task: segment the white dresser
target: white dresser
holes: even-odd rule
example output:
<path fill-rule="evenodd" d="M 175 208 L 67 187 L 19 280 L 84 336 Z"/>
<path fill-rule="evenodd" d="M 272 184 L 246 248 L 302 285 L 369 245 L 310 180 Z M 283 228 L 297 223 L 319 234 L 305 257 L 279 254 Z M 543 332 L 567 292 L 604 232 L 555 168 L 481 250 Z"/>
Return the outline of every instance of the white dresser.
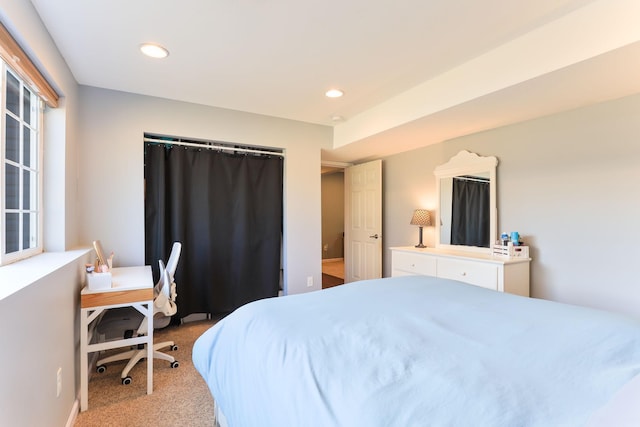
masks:
<path fill-rule="evenodd" d="M 411 275 L 425 275 L 455 280 L 490 289 L 529 297 L 529 270 L 530 258 L 507 258 L 472 252 L 458 252 L 436 249 L 437 248 L 392 247 L 392 277 Z"/>

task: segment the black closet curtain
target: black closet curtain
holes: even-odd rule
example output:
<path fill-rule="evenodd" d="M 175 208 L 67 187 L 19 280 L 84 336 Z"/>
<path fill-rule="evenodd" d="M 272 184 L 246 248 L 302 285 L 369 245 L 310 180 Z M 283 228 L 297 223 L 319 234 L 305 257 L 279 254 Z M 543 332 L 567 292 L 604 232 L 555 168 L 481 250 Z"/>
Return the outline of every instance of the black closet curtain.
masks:
<path fill-rule="evenodd" d="M 282 225 L 283 159 L 279 156 L 232 154 L 228 152 L 179 146 L 147 143 L 145 147 L 145 261 L 154 268 L 154 277 L 158 278 L 158 259 L 167 260 L 174 240 L 182 242 L 182 250 L 176 273 L 178 319 L 193 313 L 225 314 L 248 302 L 277 295 L 279 290 Z"/>
<path fill-rule="evenodd" d="M 482 247 L 489 247 L 490 235 L 490 222 L 489 213 L 490 191 L 489 182 L 474 181 L 454 178 L 453 182 L 452 203 L 452 217 L 451 244 Z"/>

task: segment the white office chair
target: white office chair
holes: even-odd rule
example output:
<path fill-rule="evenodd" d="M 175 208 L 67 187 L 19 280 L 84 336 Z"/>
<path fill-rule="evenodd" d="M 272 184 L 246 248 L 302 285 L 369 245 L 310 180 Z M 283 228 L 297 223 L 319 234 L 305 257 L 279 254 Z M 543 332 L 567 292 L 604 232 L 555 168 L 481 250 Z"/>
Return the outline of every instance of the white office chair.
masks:
<path fill-rule="evenodd" d="M 175 273 L 181 253 L 181 242 L 174 242 L 170 255 L 165 268 L 163 269 L 162 260 L 159 260 L 161 276 L 164 269 L 167 272 L 169 276 L 170 287 L 164 288 L 165 292 L 166 300 L 161 297 L 158 301 L 154 300 L 154 305 L 165 306 L 165 311 L 174 311 L 170 314 L 165 313 L 165 315 L 156 317 L 154 312 L 154 329 L 160 329 L 166 327 L 170 322 L 171 316 L 173 316 L 177 309 L 175 306 L 175 301 L 177 296 L 176 291 L 176 286 L 174 277 Z M 160 295 L 162 291 L 162 277 L 155 288 L 154 295 Z"/>
<path fill-rule="evenodd" d="M 171 317 L 178 311 L 175 302 L 177 296 L 174 276 L 181 250 L 180 242 L 175 242 L 172 249 L 166 268 L 162 260 L 159 260 L 160 278 L 154 289 L 154 329 L 165 328 L 169 323 Z M 132 307 L 108 310 L 97 326 L 98 333 L 104 336 L 113 336 L 112 330 L 116 329 L 128 336 L 136 331 L 138 336 L 145 334 L 147 329 L 147 319 L 139 311 Z M 122 383 L 126 385 L 132 382 L 129 372 L 140 360 L 146 358 L 147 352 L 143 344 L 135 348 L 100 359 L 97 363 L 97 370 L 100 374 L 106 370 L 105 364 L 116 361 L 129 360 L 121 374 Z M 178 348 L 173 341 L 154 343 L 152 357 L 168 361 L 173 369 L 180 365 L 173 356 L 160 352 L 161 348 L 170 347 L 174 352 Z"/>

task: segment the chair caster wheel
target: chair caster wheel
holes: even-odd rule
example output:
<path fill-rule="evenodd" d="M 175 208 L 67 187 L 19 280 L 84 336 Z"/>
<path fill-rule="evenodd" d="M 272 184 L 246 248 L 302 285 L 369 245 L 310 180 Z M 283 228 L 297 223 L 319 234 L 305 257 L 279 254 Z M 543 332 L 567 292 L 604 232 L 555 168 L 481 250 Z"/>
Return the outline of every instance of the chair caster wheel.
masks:
<path fill-rule="evenodd" d="M 101 366 L 97 366 L 96 371 L 99 373 L 104 373 L 106 370 L 106 366 L 104 365 L 99 365 Z"/>
<path fill-rule="evenodd" d="M 129 376 L 122 378 L 122 383 L 123 385 L 127 385 L 131 384 L 132 380 L 133 379 Z"/>
<path fill-rule="evenodd" d="M 170 366 L 172 367 L 170 368 L 175 368 L 179 367 L 179 362 L 177 361 L 173 361 L 175 362 L 172 362 Z"/>
<path fill-rule="evenodd" d="M 171 350 L 173 351 L 177 351 L 178 350 L 178 346 L 174 344 L 174 345 L 171 346 Z"/>

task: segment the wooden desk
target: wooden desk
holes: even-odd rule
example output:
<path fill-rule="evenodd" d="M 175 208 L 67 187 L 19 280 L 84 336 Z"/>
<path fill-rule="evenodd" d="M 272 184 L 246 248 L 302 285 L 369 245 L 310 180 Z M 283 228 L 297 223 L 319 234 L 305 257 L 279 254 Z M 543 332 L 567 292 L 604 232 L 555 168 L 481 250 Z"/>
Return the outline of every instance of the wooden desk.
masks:
<path fill-rule="evenodd" d="M 152 271 L 150 266 L 143 266 L 139 267 L 112 268 L 112 287 L 108 289 L 90 290 L 86 286 L 81 290 L 80 342 L 81 346 L 80 357 L 81 397 L 80 410 L 85 411 L 88 407 L 88 354 L 98 351 L 141 344 L 146 344 L 147 354 L 147 394 L 151 394 L 153 389 L 153 300 L 154 296 Z M 90 344 L 95 325 L 105 309 L 129 306 L 136 308 L 147 318 L 147 335 L 143 336 Z"/>

